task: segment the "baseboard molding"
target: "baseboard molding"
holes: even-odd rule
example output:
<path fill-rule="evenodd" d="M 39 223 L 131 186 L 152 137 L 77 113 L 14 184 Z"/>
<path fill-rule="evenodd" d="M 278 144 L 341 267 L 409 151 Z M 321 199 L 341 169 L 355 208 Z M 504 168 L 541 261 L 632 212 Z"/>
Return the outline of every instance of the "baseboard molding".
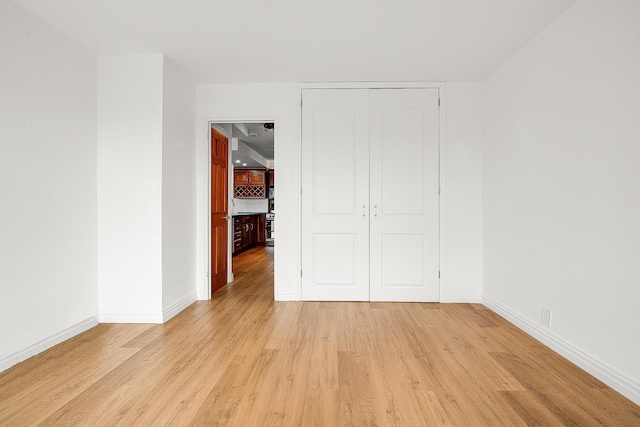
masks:
<path fill-rule="evenodd" d="M 5 370 L 46 350 L 96 326 L 99 324 L 97 316 L 93 316 L 78 323 L 36 343 L 20 351 L 10 355 L 4 358 L 0 359 L 0 372 Z"/>
<path fill-rule="evenodd" d="M 147 310 L 133 311 L 117 310 L 101 309 L 99 312 L 99 323 L 138 323 L 161 324 L 163 323 L 163 312 L 159 310 Z"/>
<path fill-rule="evenodd" d="M 276 301 L 300 301 L 300 300 L 299 296 L 295 293 L 278 293 L 275 298 Z"/>
<path fill-rule="evenodd" d="M 179 313 L 185 309 L 197 300 L 197 296 L 196 292 L 193 292 L 163 310 L 163 323 L 166 322 Z"/>
<path fill-rule="evenodd" d="M 482 295 L 478 293 L 479 294 L 473 293 L 468 294 L 453 294 L 445 295 L 440 302 L 445 303 L 482 303 Z"/>
<path fill-rule="evenodd" d="M 209 300 L 209 296 L 207 291 L 206 289 L 204 290 L 198 289 L 197 292 L 197 300 Z"/>
<path fill-rule="evenodd" d="M 546 328 L 535 323 L 493 299 L 485 296 L 482 300 L 482 304 L 559 354 L 620 393 L 640 406 L 640 383 L 629 377 L 570 343 Z"/>

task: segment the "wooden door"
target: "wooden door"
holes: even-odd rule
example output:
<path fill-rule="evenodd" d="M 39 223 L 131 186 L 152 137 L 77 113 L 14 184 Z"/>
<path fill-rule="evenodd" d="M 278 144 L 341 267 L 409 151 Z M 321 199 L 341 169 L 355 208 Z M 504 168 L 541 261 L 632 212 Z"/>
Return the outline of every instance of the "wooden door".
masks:
<path fill-rule="evenodd" d="M 303 91 L 302 146 L 302 298 L 306 300 L 369 301 L 369 90 L 308 89 Z"/>
<path fill-rule="evenodd" d="M 211 290 L 212 294 L 227 283 L 228 232 L 228 176 L 227 172 L 228 160 L 228 139 L 213 129 L 211 133 L 211 235 L 210 239 L 211 245 Z"/>
<path fill-rule="evenodd" d="M 370 160 L 370 181 L 372 214 L 370 218 L 370 296 L 372 301 L 439 302 L 439 110 L 437 89 L 377 89 L 371 91 Z"/>

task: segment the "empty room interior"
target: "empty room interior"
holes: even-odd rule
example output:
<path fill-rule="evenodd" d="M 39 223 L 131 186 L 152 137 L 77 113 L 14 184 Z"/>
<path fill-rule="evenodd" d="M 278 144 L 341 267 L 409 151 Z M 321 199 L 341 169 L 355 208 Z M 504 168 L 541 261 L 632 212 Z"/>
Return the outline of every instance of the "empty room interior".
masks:
<path fill-rule="evenodd" d="M 0 425 L 289 425 L 488 425 L 640 425 L 640 2 L 636 0 L 461 0 L 339 1 L 250 0 L 237 2 L 0 0 Z"/>

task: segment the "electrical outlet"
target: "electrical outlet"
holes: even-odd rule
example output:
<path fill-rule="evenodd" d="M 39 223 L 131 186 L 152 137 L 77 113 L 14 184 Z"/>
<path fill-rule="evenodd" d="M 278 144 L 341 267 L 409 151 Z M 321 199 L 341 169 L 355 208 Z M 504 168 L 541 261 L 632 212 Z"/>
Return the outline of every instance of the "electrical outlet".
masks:
<path fill-rule="evenodd" d="M 543 324 L 549 327 L 551 326 L 551 319 L 552 313 L 550 309 L 546 307 L 542 307 L 542 316 L 541 320 Z"/>

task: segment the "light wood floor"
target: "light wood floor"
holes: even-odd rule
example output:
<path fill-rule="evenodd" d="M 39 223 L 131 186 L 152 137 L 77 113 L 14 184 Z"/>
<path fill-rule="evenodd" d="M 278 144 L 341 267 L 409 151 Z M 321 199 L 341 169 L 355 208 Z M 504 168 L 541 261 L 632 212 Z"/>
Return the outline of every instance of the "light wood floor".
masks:
<path fill-rule="evenodd" d="M 640 408 L 560 357 L 479 304 L 455 304 L 273 302 L 273 248 L 257 248 L 235 258 L 236 283 L 219 290 L 211 301 L 199 301 L 164 325 L 115 325 L 103 324 L 0 374 L 0 426 L 66 425 L 75 426 L 156 426 L 175 425 L 218 426 L 362 426 L 419 426 L 426 425 L 471 426 L 640 425 Z"/>

